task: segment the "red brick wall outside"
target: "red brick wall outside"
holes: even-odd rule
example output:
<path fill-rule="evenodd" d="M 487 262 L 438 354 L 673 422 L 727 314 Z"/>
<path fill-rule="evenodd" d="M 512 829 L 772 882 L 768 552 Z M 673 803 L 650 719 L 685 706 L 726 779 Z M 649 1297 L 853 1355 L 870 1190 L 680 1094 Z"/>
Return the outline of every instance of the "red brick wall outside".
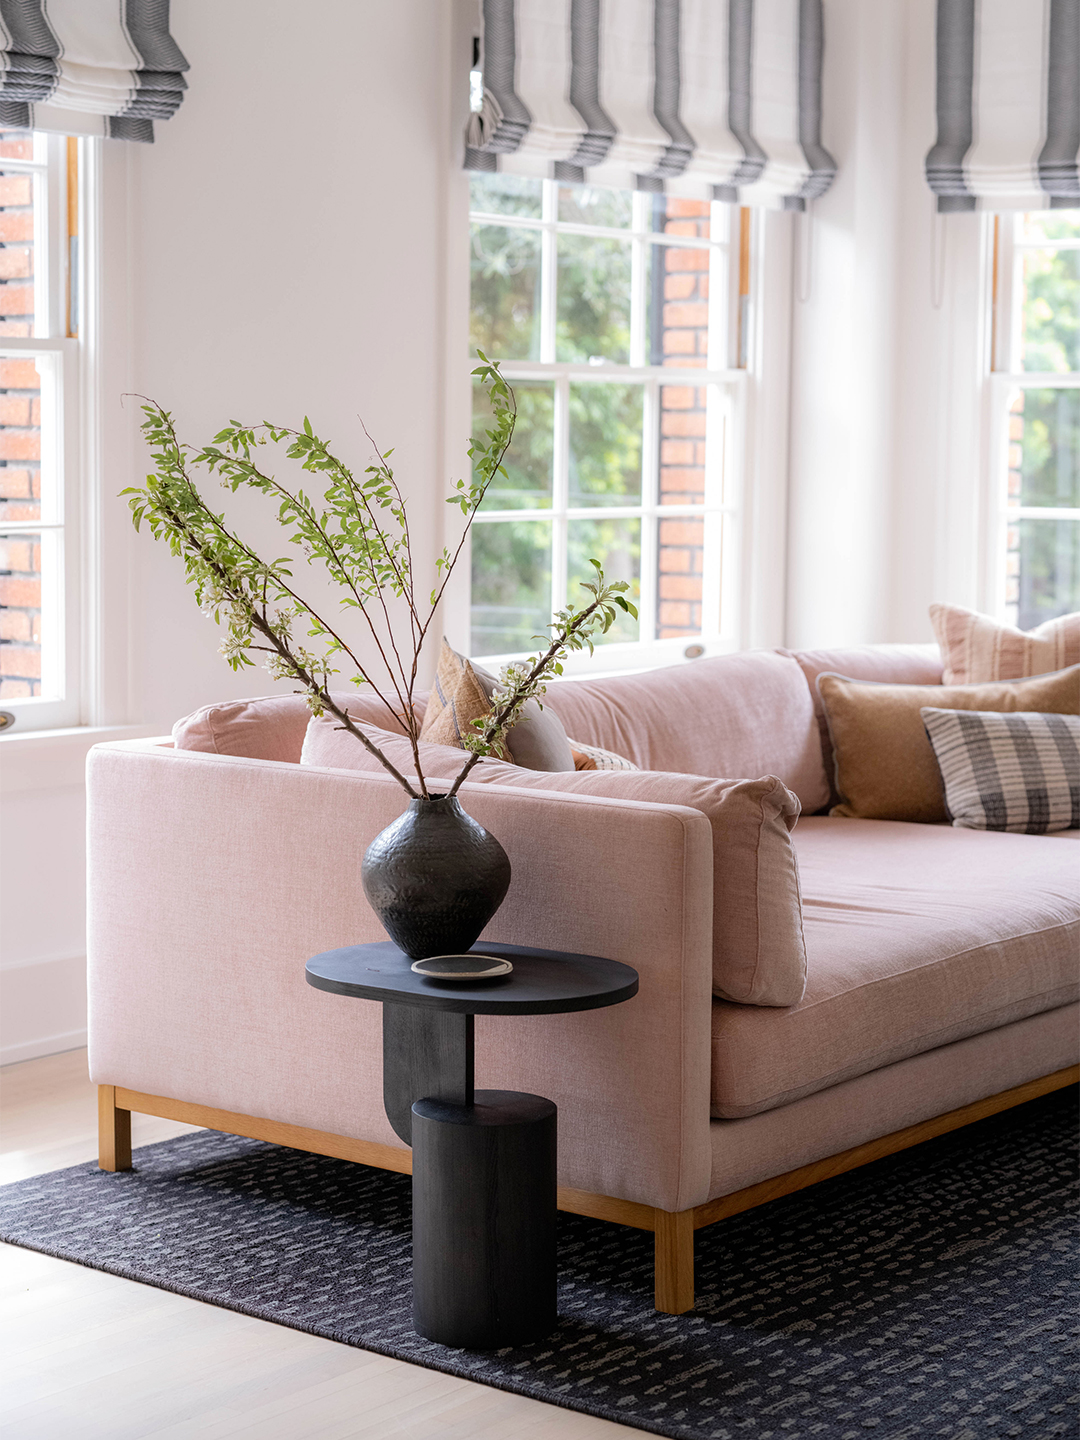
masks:
<path fill-rule="evenodd" d="M 654 295 L 655 340 L 652 363 L 698 368 L 707 366 L 709 257 L 707 248 L 655 247 L 655 256 L 662 269 Z M 700 386 L 662 386 L 660 394 L 659 487 L 661 505 L 702 503 L 704 498 L 705 392 Z M 658 591 L 657 638 L 673 638 L 701 633 L 703 521 L 684 516 L 660 521 L 658 543 Z M 668 234 L 709 237 L 709 204 L 701 202 L 668 198 L 657 226 Z"/>
<path fill-rule="evenodd" d="M 33 358 L 0 359 L 0 699 L 26 697 L 41 693 L 41 581 L 39 536 L 24 533 L 4 534 L 3 521 L 40 520 L 40 379 Z M 32 177 L 9 173 L 0 176 L 0 335 L 31 336 L 34 322 Z M 32 158 L 32 139 L 7 133 L 2 137 L 2 154 Z"/>

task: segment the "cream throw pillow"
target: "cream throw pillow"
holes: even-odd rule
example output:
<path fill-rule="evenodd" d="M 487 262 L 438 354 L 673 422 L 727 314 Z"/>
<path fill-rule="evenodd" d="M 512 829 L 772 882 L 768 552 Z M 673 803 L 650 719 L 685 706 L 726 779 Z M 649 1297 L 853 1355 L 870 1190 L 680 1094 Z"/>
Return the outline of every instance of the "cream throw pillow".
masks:
<path fill-rule="evenodd" d="M 786 1007 L 799 1003 L 805 986 L 806 964 L 797 862 L 790 835 L 800 811 L 798 799 L 775 777 L 737 781 L 649 771 L 538 772 L 486 758 L 475 765 L 460 796 L 468 810 L 468 785 L 473 782 L 686 806 L 704 813 L 712 826 L 714 874 L 713 925 L 713 990 L 723 998 L 745 1004 Z M 362 771 L 383 769 L 353 736 L 324 719 L 311 719 L 301 763 Z M 467 759 L 458 749 L 421 743 L 421 763 L 430 789 L 445 789 Z M 402 773 L 412 774 L 412 753 L 407 738 L 366 725 L 365 731 Z M 595 856 L 581 856 L 601 886 L 603 866 Z M 618 865 L 617 846 L 603 864 Z"/>
<path fill-rule="evenodd" d="M 1075 714 L 1080 706 L 1080 668 L 1080 664 L 1057 673 L 1018 681 L 966 686 L 898 685 L 856 681 L 829 673 L 818 677 L 818 687 L 825 709 L 835 757 L 836 787 L 842 800 L 829 814 L 839 816 L 934 823 L 947 820 L 941 774 L 922 720 L 921 708 L 1004 712 L 1029 711 Z"/>
<path fill-rule="evenodd" d="M 944 668 L 943 682 L 947 685 L 989 682 L 1044 675 L 1080 663 L 1080 612 L 1057 617 L 1027 632 L 958 606 L 935 604 L 930 606 L 930 617 L 941 652 Z"/>

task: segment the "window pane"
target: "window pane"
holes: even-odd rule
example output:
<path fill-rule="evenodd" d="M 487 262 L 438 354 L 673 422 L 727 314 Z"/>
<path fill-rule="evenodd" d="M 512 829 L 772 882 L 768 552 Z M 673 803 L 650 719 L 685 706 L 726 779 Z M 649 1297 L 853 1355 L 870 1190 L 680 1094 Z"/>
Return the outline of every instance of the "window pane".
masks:
<path fill-rule="evenodd" d="M 35 157 L 34 152 L 34 137 L 32 132 L 24 130 L 18 130 L 0 129 L 0 157 L 33 161 Z"/>
<path fill-rule="evenodd" d="M 658 589 L 657 638 L 672 638 L 699 634 L 701 630 L 701 615 L 704 547 L 704 520 L 691 517 L 673 518 L 659 521 L 658 548 Z"/>
<path fill-rule="evenodd" d="M 0 358 L 0 522 L 41 520 L 40 430 L 41 380 L 34 358 Z"/>
<path fill-rule="evenodd" d="M 546 635 L 551 616 L 551 522 L 524 520 L 475 524 L 471 536 L 472 558 L 471 654 L 475 657 L 536 649 L 535 635 Z"/>
<path fill-rule="evenodd" d="M 621 363 L 629 362 L 631 274 L 630 244 L 619 241 L 572 235 L 558 235 L 557 359 L 562 362 L 580 361 L 595 358 Z"/>
<path fill-rule="evenodd" d="M 42 555 L 41 536 L 29 533 L 0 535 L 0 685 L 0 699 L 25 698 L 42 694 L 42 664 L 41 641 L 42 611 Z"/>
<path fill-rule="evenodd" d="M 710 228 L 711 206 L 709 202 L 659 195 L 654 195 L 652 205 L 652 231 L 674 235 L 710 238 Z"/>
<path fill-rule="evenodd" d="M 1039 250 L 1023 251 L 1022 354 L 1022 369 L 1058 373 L 1080 369 L 1080 250 Z"/>
<path fill-rule="evenodd" d="M 631 505 L 640 503 L 643 391 L 640 385 L 624 384 L 578 383 L 570 386 L 569 467 L 569 502 L 571 506 Z"/>
<path fill-rule="evenodd" d="M 33 176 L 25 173 L 0 172 L 0 334 L 28 336 L 34 334 L 34 237 Z"/>
<path fill-rule="evenodd" d="M 539 358 L 540 240 L 537 232 L 496 226 L 473 226 L 471 268 L 471 345 L 496 360 L 518 359 L 535 360 Z"/>
<path fill-rule="evenodd" d="M 608 580 L 625 580 L 631 585 L 626 597 L 636 604 L 640 596 L 640 575 L 641 521 L 636 519 L 572 520 L 568 526 L 568 603 L 580 605 L 592 598 L 580 586 L 580 582 L 594 579 L 595 572 L 589 562 L 592 557 L 601 562 Z M 628 615 L 620 612 L 619 618 L 597 643 L 636 641 L 639 637 L 639 622 Z"/>
<path fill-rule="evenodd" d="M 1007 593 L 1010 611 L 1015 607 L 1016 623 L 1025 631 L 1051 618 L 1080 609 L 1080 522 L 1067 520 L 1019 519 L 1009 525 L 1009 543 Z"/>
<path fill-rule="evenodd" d="M 1042 211 L 1035 211 L 1023 214 L 1021 235 L 1023 240 L 1030 241 L 1069 239 L 1080 239 L 1080 212 Z"/>
<path fill-rule="evenodd" d="M 667 386 L 660 387 L 659 492 L 661 504 L 702 504 L 705 500 L 706 478 L 707 386 Z M 719 444 L 719 435 L 713 442 Z"/>
<path fill-rule="evenodd" d="M 558 220 L 571 223 L 622 228 L 629 226 L 632 216 L 632 191 L 575 186 L 571 187 L 560 187 L 558 193 Z"/>
<path fill-rule="evenodd" d="M 490 214 L 505 214 L 539 219 L 542 211 L 542 181 L 533 179 L 502 174 L 473 174 L 470 178 L 470 204 L 472 210 Z"/>
<path fill-rule="evenodd" d="M 707 364 L 709 332 L 709 277 L 710 253 L 708 249 L 651 245 L 647 323 L 648 362 L 652 364 L 703 367 Z"/>
<path fill-rule="evenodd" d="M 1009 500 L 1010 505 L 1080 508 L 1080 390 L 1039 389 L 1014 392 L 1010 415 Z"/>
<path fill-rule="evenodd" d="M 487 509 L 548 508 L 551 504 L 554 410 L 554 395 L 552 383 L 516 381 L 512 385 L 517 401 L 517 417 L 512 443 L 503 462 L 507 476 L 497 475 L 488 490 L 483 503 Z M 477 382 L 473 390 L 473 433 L 479 437 L 490 424 L 491 413 L 485 390 Z"/>

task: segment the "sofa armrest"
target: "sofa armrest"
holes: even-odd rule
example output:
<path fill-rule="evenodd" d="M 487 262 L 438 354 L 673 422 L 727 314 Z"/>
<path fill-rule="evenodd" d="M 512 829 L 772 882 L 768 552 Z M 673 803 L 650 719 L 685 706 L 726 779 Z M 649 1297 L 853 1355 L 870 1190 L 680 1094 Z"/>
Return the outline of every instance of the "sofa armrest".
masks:
<path fill-rule="evenodd" d="M 102 1083 L 392 1145 L 398 1144 L 382 1110 L 380 1006 L 316 991 L 304 983 L 303 964 L 310 954 L 385 937 L 363 894 L 359 871 L 366 846 L 404 807 L 404 797 L 392 778 L 128 743 L 98 746 L 89 755 L 89 1017 L 91 1078 Z M 560 1016 L 477 1019 L 477 1085 L 546 1094 L 560 1107 L 560 1184 L 679 1211 L 707 1199 L 710 1166 L 709 1113 L 712 887 L 711 832 L 703 814 L 681 807 L 467 784 L 460 794 L 466 809 L 501 840 L 513 864 L 512 888 L 483 938 L 605 955 L 634 965 L 642 976 L 638 997 L 612 1009 Z"/>

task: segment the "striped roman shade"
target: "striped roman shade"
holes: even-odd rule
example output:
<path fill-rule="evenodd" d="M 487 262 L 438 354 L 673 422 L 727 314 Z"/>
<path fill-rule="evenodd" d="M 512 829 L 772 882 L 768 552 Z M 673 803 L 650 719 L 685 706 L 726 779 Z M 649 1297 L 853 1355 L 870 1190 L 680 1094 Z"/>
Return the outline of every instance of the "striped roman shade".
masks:
<path fill-rule="evenodd" d="M 0 125 L 74 135 L 98 135 L 152 143 L 154 119 L 169 119 L 182 102 L 188 63 L 169 32 L 169 0 L 0 0 Z"/>
<path fill-rule="evenodd" d="M 937 141 L 926 157 L 926 176 L 940 212 L 1057 208 L 1080 207 L 1078 156 L 1080 149 L 1080 0 L 937 0 L 936 63 Z"/>
<path fill-rule="evenodd" d="M 1039 834 L 1080 828 L 1080 717 L 1054 713 L 961 711 L 923 707 L 920 712 L 941 772 L 947 809 L 955 827 Z"/>
<path fill-rule="evenodd" d="M 806 200 L 826 192 L 837 168 L 821 141 L 822 0 L 561 0 L 483 0 L 483 108 L 471 116 L 466 139 L 465 168 L 673 194 L 682 197 L 804 209 Z"/>

